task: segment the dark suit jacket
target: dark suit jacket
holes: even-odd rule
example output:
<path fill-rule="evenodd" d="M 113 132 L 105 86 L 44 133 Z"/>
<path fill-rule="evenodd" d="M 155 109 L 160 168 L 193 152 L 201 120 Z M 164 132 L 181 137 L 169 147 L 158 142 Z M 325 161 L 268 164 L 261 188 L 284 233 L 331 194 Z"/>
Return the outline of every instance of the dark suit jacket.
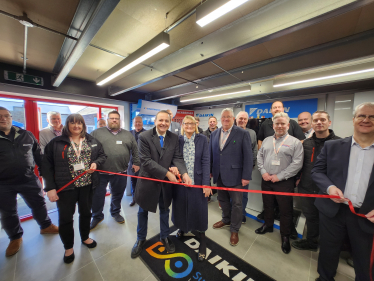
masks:
<path fill-rule="evenodd" d="M 312 179 L 320 189 L 322 194 L 326 194 L 328 188 L 331 184 L 337 187 L 344 193 L 348 172 L 349 160 L 352 141 L 352 137 L 342 139 L 327 141 L 319 155 L 312 171 Z M 338 212 L 342 204 L 336 203 L 330 199 L 320 198 L 316 198 L 315 204 L 319 211 L 326 215 L 328 217 L 333 218 Z M 359 211 L 362 214 L 366 214 L 374 209 L 374 167 L 373 167 L 366 195 L 362 205 Z M 364 232 L 374 234 L 374 224 L 365 218 L 359 217 L 357 216 L 360 226 Z"/>
<path fill-rule="evenodd" d="M 220 149 L 220 140 L 221 128 L 217 129 L 211 134 L 210 139 L 209 147 L 211 158 L 211 171 L 213 174 L 213 181 L 216 183 L 220 174 L 223 185 L 230 187 L 241 185 L 241 179 L 251 180 L 253 160 L 251 141 L 250 137 L 247 131 L 246 131 L 241 128 L 234 125 L 222 151 Z"/>
<path fill-rule="evenodd" d="M 167 180 L 166 175 L 169 168 L 173 165 L 177 167 L 181 174 L 187 173 L 187 170 L 183 158 L 180 154 L 178 136 L 167 130 L 163 148 L 161 148 L 160 141 L 155 128 L 153 128 L 140 134 L 138 140 L 139 157 L 141 164 L 139 175 L 140 177 L 144 177 Z M 138 179 L 135 191 L 135 200 L 138 205 L 145 210 L 153 212 L 156 212 L 158 201 L 162 189 L 164 203 L 165 207 L 169 207 L 172 199 L 172 188 L 171 184 L 161 183 L 142 179 Z"/>

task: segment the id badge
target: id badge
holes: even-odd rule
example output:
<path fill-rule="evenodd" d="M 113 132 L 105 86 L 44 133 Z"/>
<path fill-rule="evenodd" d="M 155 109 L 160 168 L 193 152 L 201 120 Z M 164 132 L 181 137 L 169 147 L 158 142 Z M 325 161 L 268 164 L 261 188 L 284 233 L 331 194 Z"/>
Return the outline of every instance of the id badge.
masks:
<path fill-rule="evenodd" d="M 122 144 L 122 141 L 116 141 L 116 144 Z"/>
<path fill-rule="evenodd" d="M 280 164 L 280 160 L 279 159 L 276 159 L 272 160 L 271 164 L 275 166 L 279 166 Z"/>
<path fill-rule="evenodd" d="M 74 171 L 84 170 L 83 169 L 85 168 L 83 164 L 84 163 L 81 163 L 73 165 L 74 169 Z"/>

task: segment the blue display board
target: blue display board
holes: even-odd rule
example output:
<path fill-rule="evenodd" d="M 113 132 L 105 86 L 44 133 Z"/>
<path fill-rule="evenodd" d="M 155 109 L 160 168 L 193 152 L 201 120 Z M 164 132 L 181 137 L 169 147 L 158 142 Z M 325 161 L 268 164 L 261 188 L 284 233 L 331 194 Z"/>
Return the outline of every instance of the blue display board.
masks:
<path fill-rule="evenodd" d="M 284 106 L 284 112 L 288 114 L 290 118 L 297 118 L 300 113 L 305 112 L 309 112 L 312 114 L 317 110 L 318 98 L 313 99 L 309 99 L 299 100 L 287 101 L 283 102 Z M 272 117 L 271 111 L 271 107 L 272 103 L 262 103 L 264 104 L 245 105 L 245 111 L 249 113 L 249 117 L 258 118 L 268 118 Z"/>

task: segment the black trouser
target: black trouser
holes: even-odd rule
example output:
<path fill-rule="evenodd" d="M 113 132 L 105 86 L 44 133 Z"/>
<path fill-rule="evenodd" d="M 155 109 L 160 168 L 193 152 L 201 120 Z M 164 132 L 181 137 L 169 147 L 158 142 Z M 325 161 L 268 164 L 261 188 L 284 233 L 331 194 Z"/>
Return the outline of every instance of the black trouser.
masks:
<path fill-rule="evenodd" d="M 307 232 L 307 236 L 306 238 L 311 245 L 318 245 L 319 229 L 319 212 L 315 205 L 314 206 L 315 198 L 307 197 L 301 197 L 302 211 L 306 219 Z M 299 193 L 310 193 L 300 188 L 299 189 Z"/>
<path fill-rule="evenodd" d="M 21 226 L 17 210 L 17 194 L 20 194 L 29 208 L 31 209 L 33 217 L 37 222 L 42 230 L 51 225 L 51 221 L 48 215 L 40 181 L 35 176 L 35 179 L 25 183 L 19 184 L 0 184 L 0 208 L 1 224 L 8 236 L 10 240 L 15 240 L 21 238 L 23 234 L 23 230 Z"/>
<path fill-rule="evenodd" d="M 131 177 L 131 193 L 133 198 L 134 198 L 137 181 L 137 178 L 133 177 Z M 138 172 L 133 175 L 138 176 L 139 176 L 139 172 Z"/>
<path fill-rule="evenodd" d="M 367 219 L 359 217 L 351 212 L 348 206 L 342 203 L 340 205 L 340 209 L 335 217 L 329 218 L 320 212 L 320 251 L 318 261 L 318 271 L 321 281 L 333 281 L 338 266 L 340 251 L 346 235 L 348 235 L 352 249 L 352 254 L 356 278 L 355 281 L 370 281 L 370 258 L 373 245 L 373 234 L 365 233 L 361 228 L 357 221 Z M 331 199 L 323 199 L 327 201 Z"/>
<path fill-rule="evenodd" d="M 59 234 L 62 241 L 65 249 L 73 248 L 74 243 L 74 239 L 73 216 L 75 212 L 76 203 L 78 203 L 79 221 L 79 227 L 81 239 L 83 242 L 89 238 L 90 228 L 91 214 L 92 200 L 93 194 L 92 185 L 88 185 L 86 186 L 77 188 L 77 187 L 72 190 L 63 191 L 58 194 L 59 200 L 57 200 L 57 204 L 59 215 Z"/>
<path fill-rule="evenodd" d="M 280 213 L 280 232 L 282 236 L 290 237 L 293 227 L 293 223 L 292 219 L 293 215 L 293 198 L 290 196 L 262 194 L 263 201 L 265 214 L 264 216 L 265 220 L 265 225 L 269 227 L 274 225 L 274 196 L 279 205 Z M 290 179 L 278 182 L 273 183 L 270 181 L 266 181 L 262 180 L 261 186 L 263 191 L 288 192 L 294 192 L 294 179 L 290 177 Z"/>

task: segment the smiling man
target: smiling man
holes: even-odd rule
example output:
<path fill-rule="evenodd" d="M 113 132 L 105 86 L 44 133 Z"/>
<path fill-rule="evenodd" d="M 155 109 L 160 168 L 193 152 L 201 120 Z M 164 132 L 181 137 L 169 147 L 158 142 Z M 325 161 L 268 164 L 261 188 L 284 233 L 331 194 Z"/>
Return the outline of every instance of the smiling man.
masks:
<path fill-rule="evenodd" d="M 303 132 L 305 136 L 305 138 L 309 138 L 313 135 L 314 131 L 314 130 L 312 127 L 312 117 L 310 113 L 308 112 L 303 112 L 298 115 L 298 123 Z"/>
<path fill-rule="evenodd" d="M 47 121 L 49 125 L 45 128 L 40 131 L 39 134 L 40 145 L 42 153 L 44 153 L 44 149 L 46 145 L 50 142 L 50 140 L 57 136 L 61 136 L 63 127 L 61 119 L 61 114 L 55 111 L 51 111 L 47 113 Z"/>

